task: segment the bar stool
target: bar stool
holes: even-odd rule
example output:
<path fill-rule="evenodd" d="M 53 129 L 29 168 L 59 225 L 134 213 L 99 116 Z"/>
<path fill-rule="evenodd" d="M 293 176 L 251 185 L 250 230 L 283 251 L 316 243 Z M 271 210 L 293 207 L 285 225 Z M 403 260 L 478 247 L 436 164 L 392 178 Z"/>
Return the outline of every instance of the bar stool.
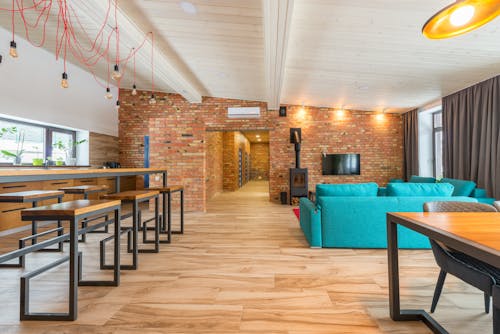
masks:
<path fill-rule="evenodd" d="M 160 233 L 164 234 L 168 234 L 167 240 L 159 241 L 162 243 L 171 243 L 171 234 L 184 234 L 184 187 L 181 185 L 171 185 L 173 186 L 158 187 L 148 188 L 151 190 L 159 191 L 162 195 L 162 220 L 161 229 Z M 172 193 L 176 192 L 180 192 L 180 230 L 174 231 L 172 230 L 171 223 L 172 218 L 171 201 Z M 165 216 L 167 216 L 167 220 L 165 222 Z M 168 211 L 166 205 L 168 202 Z"/>
<path fill-rule="evenodd" d="M 66 194 L 83 195 L 83 199 L 87 199 L 90 194 L 98 193 L 107 191 L 109 188 L 105 185 L 81 185 L 77 186 L 72 186 L 60 188 L 58 189 Z M 94 217 L 90 219 L 87 219 L 81 222 L 82 228 L 86 228 L 89 222 L 101 218 L 103 218 L 107 221 L 109 217 L 107 216 L 100 216 L 98 217 Z M 106 225 L 103 231 L 93 231 L 93 233 L 108 233 L 108 225 Z M 86 242 L 86 234 L 82 234 L 81 240 L 78 242 Z"/>
<path fill-rule="evenodd" d="M 31 203 L 33 208 L 37 207 L 40 201 L 58 198 L 57 199 L 59 204 L 61 202 L 64 195 L 63 191 L 51 191 L 35 190 L 33 191 L 28 191 L 5 193 L 0 194 L 0 202 L 5 203 Z M 23 241 L 20 240 L 19 247 L 23 249 L 26 240 L 31 239 L 32 244 L 36 244 L 39 236 L 37 223 L 34 219 L 32 222 L 32 235 L 27 238 L 23 238 Z M 20 256 L 18 264 L 0 264 L 0 267 L 24 267 L 24 256 Z M 58 229 L 48 231 L 43 234 L 57 232 L 58 236 L 62 235 L 61 221 L 57 221 L 57 225 Z M 56 249 L 49 248 L 39 250 L 42 251 L 57 251 L 59 252 L 63 250 L 63 245 L 61 241 Z"/>
<path fill-rule="evenodd" d="M 69 256 L 65 257 L 32 272 L 25 274 L 21 277 L 21 283 L 20 316 L 21 320 L 45 320 L 49 321 L 62 320 L 76 320 L 78 307 L 78 286 L 118 286 L 120 281 L 120 217 L 121 201 L 95 200 L 77 200 L 73 201 L 28 209 L 21 211 L 22 220 L 51 221 L 49 220 L 70 221 L 70 226 L 69 237 L 70 243 L 69 247 L 70 252 Z M 93 229 L 99 228 L 111 222 L 103 222 L 79 231 L 78 222 L 88 217 L 110 212 L 114 212 L 114 271 L 113 280 L 85 281 L 81 279 L 81 261 L 78 260 L 79 255 L 78 248 L 78 235 Z M 34 277 L 58 265 L 68 261 L 69 260 L 69 313 L 31 313 L 29 310 L 29 281 Z"/>
<path fill-rule="evenodd" d="M 111 194 L 104 195 L 103 198 L 113 200 L 119 200 L 123 203 L 132 203 L 132 214 L 123 215 L 122 219 L 132 216 L 132 265 L 121 265 L 121 269 L 126 270 L 136 270 L 138 266 L 138 253 L 159 253 L 159 229 L 160 231 L 158 212 L 158 200 L 159 192 L 150 190 L 136 190 L 134 191 L 127 191 Z M 139 204 L 150 200 L 154 198 L 155 204 L 155 213 L 154 217 L 155 223 L 155 237 L 154 242 L 155 246 L 154 249 L 138 249 L 138 231 L 141 224 L 141 218 Z M 104 247 L 103 243 L 101 247 Z M 102 255 L 102 248 L 101 253 Z"/>

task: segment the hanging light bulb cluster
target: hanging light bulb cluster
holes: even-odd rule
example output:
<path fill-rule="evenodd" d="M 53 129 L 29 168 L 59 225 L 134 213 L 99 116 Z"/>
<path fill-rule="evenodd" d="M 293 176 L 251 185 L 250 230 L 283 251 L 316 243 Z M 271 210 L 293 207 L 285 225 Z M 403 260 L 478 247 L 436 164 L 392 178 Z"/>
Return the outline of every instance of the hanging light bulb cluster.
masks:
<path fill-rule="evenodd" d="M 67 56 L 71 55 L 74 60 L 79 63 L 91 73 L 99 85 L 106 89 L 105 99 L 114 99 L 110 87 L 110 79 L 115 80 L 119 95 L 122 80 L 126 72 L 127 63 L 133 58 L 133 76 L 132 95 L 138 95 L 136 80 L 136 54 L 151 37 L 151 97 L 147 100 L 151 105 L 156 103 L 153 66 L 154 38 L 152 32 L 145 34 L 144 39 L 139 45 L 131 49 L 129 56 L 125 58 L 120 59 L 120 32 L 118 22 L 118 0 L 108 0 L 108 9 L 105 14 L 104 20 L 97 29 L 97 34 L 91 37 L 81 23 L 76 12 L 70 3 L 66 0 L 38 1 L 26 6 L 23 1 L 12 0 L 12 5 L 10 9 L 0 7 L 0 13 L 7 12 L 11 13 L 12 37 L 10 42 L 9 55 L 14 59 L 19 57 L 15 33 L 15 25 L 16 13 L 24 25 L 27 41 L 35 47 L 43 47 L 46 40 L 46 27 L 49 19 L 55 20 L 58 28 L 55 34 L 55 50 L 56 60 L 62 57 L 64 68 L 62 72 L 60 84 L 61 88 L 66 89 L 70 86 L 66 63 Z M 107 82 L 103 83 L 97 77 L 95 71 L 99 62 L 104 60 L 108 64 Z M 116 58 L 111 64 L 110 59 L 111 47 L 110 42 L 115 36 L 116 46 L 114 53 Z M 40 29 L 41 33 L 35 34 L 42 37 L 40 41 L 32 41 L 30 34 L 32 29 Z M 121 102 L 117 95 L 116 108 L 120 108 Z M 113 18 L 112 9 L 114 9 L 114 23 L 109 23 Z M 28 18 L 35 18 L 34 22 L 28 22 Z M 84 36 L 85 41 L 79 39 L 79 35 Z M 4 59 L 0 54 L 0 65 Z M 111 26 L 114 28 L 110 31 L 106 28 Z M 58 9 L 53 9 L 53 5 L 57 5 Z M 77 30 L 83 34 L 76 34 Z M 109 70 L 112 63 L 112 71 Z"/>

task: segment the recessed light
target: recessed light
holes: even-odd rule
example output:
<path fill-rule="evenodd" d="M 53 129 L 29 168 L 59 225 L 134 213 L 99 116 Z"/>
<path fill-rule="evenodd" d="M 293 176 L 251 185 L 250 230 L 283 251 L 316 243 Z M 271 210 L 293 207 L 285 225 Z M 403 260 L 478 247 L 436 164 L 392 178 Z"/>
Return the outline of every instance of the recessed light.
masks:
<path fill-rule="evenodd" d="M 197 10 L 196 6 L 192 3 L 187 1 L 181 1 L 180 3 L 180 7 L 182 8 L 185 13 L 193 15 L 197 14 Z"/>

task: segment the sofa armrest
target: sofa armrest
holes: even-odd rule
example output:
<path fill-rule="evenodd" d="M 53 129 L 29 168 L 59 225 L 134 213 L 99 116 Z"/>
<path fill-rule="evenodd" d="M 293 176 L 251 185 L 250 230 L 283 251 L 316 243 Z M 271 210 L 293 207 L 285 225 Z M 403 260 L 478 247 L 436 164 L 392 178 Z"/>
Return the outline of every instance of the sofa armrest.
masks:
<path fill-rule="evenodd" d="M 299 206 L 300 208 L 300 225 L 303 232 L 306 238 L 309 243 L 310 247 L 322 247 L 322 240 L 321 217 L 321 212 L 320 208 L 316 206 L 313 202 L 306 198 L 301 198 Z"/>

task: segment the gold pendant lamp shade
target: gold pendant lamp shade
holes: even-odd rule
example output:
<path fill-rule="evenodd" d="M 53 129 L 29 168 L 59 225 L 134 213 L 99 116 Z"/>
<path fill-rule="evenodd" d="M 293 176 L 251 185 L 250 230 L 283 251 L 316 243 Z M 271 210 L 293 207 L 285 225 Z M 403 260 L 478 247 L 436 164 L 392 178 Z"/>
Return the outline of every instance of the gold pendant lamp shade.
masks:
<path fill-rule="evenodd" d="M 423 35 L 431 39 L 442 39 L 457 36 L 473 30 L 487 23 L 497 17 L 500 13 L 500 0 L 459 0 L 454 3 L 444 8 L 429 19 L 425 24 L 422 30 Z"/>

